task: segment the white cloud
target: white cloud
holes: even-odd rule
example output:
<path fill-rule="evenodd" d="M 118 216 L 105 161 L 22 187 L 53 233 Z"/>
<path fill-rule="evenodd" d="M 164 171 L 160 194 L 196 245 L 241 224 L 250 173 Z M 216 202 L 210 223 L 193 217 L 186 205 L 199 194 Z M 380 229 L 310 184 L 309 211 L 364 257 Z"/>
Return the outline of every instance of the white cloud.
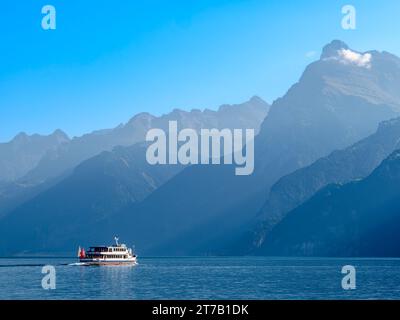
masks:
<path fill-rule="evenodd" d="M 339 57 L 338 57 L 341 62 L 347 64 L 352 64 L 361 67 L 370 68 L 371 66 L 372 55 L 369 53 L 361 54 L 353 51 L 349 49 L 342 49 L 338 51 L 338 53 Z"/>

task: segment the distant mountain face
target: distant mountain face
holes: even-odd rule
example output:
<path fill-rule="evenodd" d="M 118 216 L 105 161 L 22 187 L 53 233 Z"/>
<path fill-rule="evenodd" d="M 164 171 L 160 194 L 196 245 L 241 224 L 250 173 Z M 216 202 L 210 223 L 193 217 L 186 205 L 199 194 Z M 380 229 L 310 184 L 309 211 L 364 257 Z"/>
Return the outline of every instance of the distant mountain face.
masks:
<path fill-rule="evenodd" d="M 369 176 L 363 180 L 342 185 L 329 185 L 303 204 L 289 213 L 271 232 L 266 238 L 258 253 L 272 255 L 321 256 L 375 256 L 398 257 L 400 253 L 400 235 L 399 231 L 400 221 L 400 191 L 398 187 L 400 182 L 400 151 L 398 150 L 392 154 Z"/>
<path fill-rule="evenodd" d="M 395 119 L 386 121 L 380 124 L 377 132 L 349 147 L 339 151 L 335 151 L 328 156 L 320 159 L 309 166 L 298 170 L 280 179 L 271 189 L 269 196 L 260 213 L 263 221 L 258 227 L 255 236 L 252 240 L 252 247 L 248 250 L 256 250 L 257 247 L 261 246 L 267 234 L 285 215 L 288 212 L 307 200 L 319 190 L 331 183 L 341 184 L 366 177 L 387 157 L 395 150 L 400 148 L 400 118 Z"/>
<path fill-rule="evenodd" d="M 202 128 L 236 128 L 240 129 L 245 128 L 256 128 L 257 133 L 261 123 L 268 113 L 269 105 L 258 97 L 254 97 L 250 100 L 240 105 L 225 105 L 220 107 L 218 111 L 212 111 L 207 109 L 202 111 L 196 109 L 189 112 L 176 109 L 170 113 L 160 117 L 156 117 L 147 113 L 142 113 L 135 116 L 125 125 L 121 125 L 114 129 L 110 130 L 102 130 L 73 139 L 68 143 L 48 152 L 41 160 L 37 166 L 23 177 L 23 181 L 28 181 L 32 184 L 39 183 L 58 176 L 72 169 L 80 163 L 104 151 L 110 151 L 117 146 L 129 146 L 139 142 L 145 141 L 145 136 L 149 129 L 154 128 L 160 128 L 167 131 L 169 121 L 176 120 L 181 128 L 190 128 L 198 130 Z"/>
<path fill-rule="evenodd" d="M 0 233 L 6 240 L 0 249 L 3 254 L 9 251 L 12 246 L 20 246 L 20 248 L 29 252 L 36 251 L 44 252 L 49 248 L 60 247 L 60 243 L 67 245 L 71 238 L 84 238 L 81 233 L 82 229 L 96 228 L 96 224 L 108 217 L 112 218 L 113 214 L 127 205 L 140 201 L 182 169 L 180 165 L 153 166 L 148 164 L 145 157 L 146 144 L 137 144 L 129 147 L 118 147 L 111 151 L 104 152 L 78 165 L 72 174 L 54 186 L 40 193 L 4 217 L 0 222 Z M 24 244 L 20 239 L 29 239 L 29 242 Z M 69 239 L 65 244 L 64 239 Z M 90 229 L 86 232 L 90 235 Z"/>
<path fill-rule="evenodd" d="M 3 204 L 7 207 L 13 205 L 15 209 L 0 217 L 0 230 L 12 240 L 13 246 L 20 241 L 16 238 L 30 239 L 29 244 L 22 250 L 34 251 L 63 249 L 63 245 L 68 245 L 68 241 L 75 237 L 83 242 L 90 233 L 86 226 L 94 226 L 107 219 L 112 222 L 114 218 L 114 214 L 125 207 L 142 201 L 150 194 L 183 169 L 182 165 L 171 165 L 157 166 L 149 165 L 145 158 L 147 143 L 137 143 L 132 146 L 124 146 L 116 147 L 111 151 L 105 151 L 81 163 L 69 174 L 60 181 L 53 182 L 47 186 L 38 193 L 36 187 L 31 190 L 36 194 L 25 194 L 18 189 L 17 201 L 22 197 L 25 203 L 18 207 L 12 202 L 13 198 Z M 203 112 L 198 111 L 186 112 L 176 110 L 161 119 L 156 119 L 151 123 L 156 127 L 167 129 L 169 120 L 176 120 L 180 128 L 192 128 L 198 130 L 202 128 L 215 128 L 252 128 L 258 131 L 260 124 L 268 111 L 268 104 L 256 97 L 241 105 L 223 106 L 216 112 L 207 110 Z M 4 245 L 2 249 L 9 253 L 10 248 Z M 92 230 L 101 232 L 98 226 Z M 135 118 L 143 119 L 143 115 Z M 8 193 L 13 194 L 14 189 Z M 7 230 L 12 230 L 11 235 Z M 87 229 L 84 233 L 82 228 Z"/>
<path fill-rule="evenodd" d="M 265 202 L 271 186 L 283 176 L 308 165 L 337 149 L 342 149 L 373 133 L 381 121 L 390 119 L 399 115 L 400 100 L 395 86 L 400 83 L 400 59 L 386 53 L 358 53 L 350 49 L 343 43 L 335 41 L 324 48 L 321 59 L 309 65 L 298 83 L 293 86 L 284 97 L 274 102 L 255 142 L 255 170 L 253 175 L 246 177 L 238 177 L 233 174 L 233 168 L 206 166 L 187 168 L 161 187 L 140 205 L 140 209 L 132 208 L 136 215 L 125 214 L 124 226 L 139 222 L 141 230 L 148 228 L 155 228 L 157 237 L 146 237 L 144 232 L 137 232 L 144 235 L 141 239 L 132 234 L 132 239 L 148 247 L 149 252 L 156 254 L 190 254 L 192 248 L 188 244 L 194 239 L 202 239 L 203 244 L 197 243 L 199 252 L 212 252 L 224 244 L 209 239 L 225 239 L 234 238 L 234 234 L 244 230 L 254 223 L 256 213 Z M 158 222 L 149 226 L 145 219 Z"/>
<path fill-rule="evenodd" d="M 123 172 L 105 185 L 103 180 L 90 180 L 79 188 L 81 176 L 85 176 L 83 172 L 72 176 L 75 182 L 70 185 L 65 181 L 38 196 L 0 220 L 0 237 L 8 234 L 6 230 L 13 230 L 13 250 L 22 250 L 28 242 L 30 250 L 65 250 L 79 243 L 100 243 L 117 233 L 129 243 L 136 243 L 140 254 L 173 254 L 212 253 L 218 251 L 232 239 L 256 222 L 256 214 L 265 202 L 271 186 L 282 177 L 310 164 L 337 149 L 343 149 L 373 133 L 380 122 L 398 116 L 400 109 L 399 93 L 396 89 L 400 81 L 400 66 L 398 58 L 387 53 L 372 52 L 360 53 L 350 49 L 343 42 L 335 41 L 324 48 L 321 59 L 308 66 L 299 82 L 292 87 L 284 97 L 275 101 L 263 123 L 255 142 L 255 172 L 249 176 L 235 176 L 233 165 L 216 166 L 210 165 L 190 166 L 177 173 L 156 188 L 150 189 L 147 181 L 154 181 L 159 174 L 140 166 L 139 172 L 145 172 L 151 179 L 139 179 L 140 174 Z M 56 155 L 53 162 L 44 162 L 26 177 L 39 180 L 61 172 L 59 164 L 70 157 Z M 122 189 L 141 191 L 120 177 L 135 176 L 143 190 L 153 190 L 144 196 L 118 191 L 119 181 L 124 181 Z M 198 121 L 186 114 L 174 111 L 169 116 L 161 117 L 163 121 L 175 120 L 179 117 L 193 126 L 201 127 Z M 87 161 L 84 172 L 91 172 L 90 177 L 104 177 L 100 170 L 90 171 L 96 162 Z M 144 117 L 140 122 L 143 127 L 163 127 L 163 122 L 155 122 Z M 118 157 L 112 157 L 112 168 L 118 168 Z M 92 189 L 96 185 L 100 190 L 97 196 L 92 197 Z M 213 127 L 220 128 L 217 123 L 203 120 Z M 3 246 L 7 242 L 0 239 L 4 252 L 11 249 Z M 62 165 L 63 171 L 75 161 L 67 160 L 68 166 Z M 205 110 L 200 118 L 205 120 L 209 115 Z M 39 219 L 34 216 L 40 212 L 47 212 Z M 124 201 L 124 199 L 137 199 L 137 201 Z M 107 207 L 107 203 L 113 203 L 112 207 Z M 222 113 L 226 107 L 217 111 Z M 236 114 L 235 119 L 242 119 Z M 69 156 L 75 152 L 68 151 Z M 79 216 L 76 212 L 85 213 Z M 125 126 L 117 129 L 124 130 Z M 98 202 L 99 195 L 102 201 Z"/>
<path fill-rule="evenodd" d="M 60 176 L 54 179 L 49 180 L 44 183 L 37 185 L 29 185 L 20 184 L 16 182 L 11 182 L 0 184 L 0 219 L 5 216 L 12 211 L 21 204 L 33 198 L 54 185 L 65 178 L 65 176 Z"/>
<path fill-rule="evenodd" d="M 67 135 L 58 129 L 52 134 L 47 136 L 43 136 L 36 134 L 30 136 L 24 133 L 18 134 L 14 139 L 7 143 L 0 143 L 0 182 L 9 182 L 20 178 L 35 167 L 46 153 L 56 149 L 70 141 Z"/>
<path fill-rule="evenodd" d="M 393 118 L 400 114 L 400 95 L 397 89 L 400 84 L 400 59 L 387 53 L 372 52 L 368 53 L 359 53 L 353 50 L 349 49 L 347 45 L 339 41 L 334 41 L 324 48 L 321 59 L 309 65 L 306 69 L 299 82 L 292 87 L 284 97 L 275 101 L 271 108 L 269 116 L 263 123 L 258 139 L 258 169 L 267 171 L 268 180 L 274 182 L 282 176 L 307 165 L 337 149 L 342 149 L 371 134 L 375 131 L 379 122 Z M 364 64 L 358 61 L 354 56 L 361 60 Z"/>
<path fill-rule="evenodd" d="M 399 109 L 400 93 L 398 89 L 400 85 L 400 58 L 386 52 L 380 53 L 375 51 L 360 53 L 350 49 L 344 42 L 334 41 L 324 48 L 321 59 L 308 67 L 297 85 L 293 86 L 286 96 L 272 107 L 270 117 L 264 122 L 261 132 L 265 137 L 274 136 L 274 131 L 283 129 L 273 123 L 286 123 L 286 135 L 280 143 L 288 145 L 288 141 L 293 141 L 298 155 L 293 155 L 294 148 L 283 148 L 279 154 L 269 146 L 275 142 L 266 140 L 266 152 L 275 156 L 268 160 L 280 163 L 280 168 L 288 173 L 299 164 L 298 168 L 303 168 L 281 179 L 273 185 L 261 210 L 264 221 L 256 227 L 255 235 L 249 236 L 252 243 L 248 249 L 252 250 L 262 245 L 267 233 L 281 220 L 286 213 L 313 195 L 316 191 L 330 183 L 344 183 L 353 179 L 365 177 L 386 157 L 398 147 L 399 120 L 390 121 L 381 125 L 377 133 L 347 149 L 333 153 L 329 156 L 321 159 L 308 167 L 316 159 L 315 154 L 328 155 L 328 149 L 335 150 L 341 149 L 370 134 L 376 129 L 377 119 L 383 120 L 397 117 Z M 274 119 L 275 112 L 283 112 L 285 108 L 290 109 L 293 117 L 287 121 Z M 311 110 L 313 117 L 304 117 L 306 108 Z M 270 161 L 263 164 L 271 169 Z M 277 104 L 281 105 L 281 109 L 273 107 Z M 315 141 L 310 145 L 308 141 Z M 302 150 L 309 150 L 305 154 Z M 296 100 L 301 102 L 296 104 Z"/>
<path fill-rule="evenodd" d="M 180 128 L 192 128 L 198 130 L 202 128 L 236 128 L 240 129 L 251 128 L 258 132 L 261 123 L 268 113 L 269 105 L 258 97 L 253 97 L 247 102 L 236 105 L 222 105 L 217 112 L 206 109 L 205 111 L 195 110 L 188 112 L 176 109 L 167 115 L 157 117 L 144 113 L 135 116 L 126 124 L 111 130 L 100 130 L 72 140 L 63 139 L 64 135 L 59 131 L 48 137 L 32 136 L 31 138 L 21 135 L 8 144 L 0 145 L 0 159 L 0 163 L 4 163 L 4 174 L 12 175 L 12 170 L 8 170 L 8 165 L 22 170 L 21 162 L 25 161 L 24 153 L 37 155 L 34 162 L 17 176 L 6 183 L 0 183 L 0 218 L 12 209 L 50 187 L 72 172 L 73 168 L 83 161 L 99 154 L 104 151 L 110 151 L 117 146 L 128 146 L 145 140 L 145 135 L 150 128 L 159 128 L 167 130 L 169 120 L 177 121 Z M 41 150 L 37 150 L 41 145 L 35 142 L 39 139 L 43 139 L 59 141 L 54 147 Z M 10 153 L 10 149 L 16 149 L 17 145 L 22 151 L 18 153 Z M 2 154 L 2 146 L 5 154 Z"/>

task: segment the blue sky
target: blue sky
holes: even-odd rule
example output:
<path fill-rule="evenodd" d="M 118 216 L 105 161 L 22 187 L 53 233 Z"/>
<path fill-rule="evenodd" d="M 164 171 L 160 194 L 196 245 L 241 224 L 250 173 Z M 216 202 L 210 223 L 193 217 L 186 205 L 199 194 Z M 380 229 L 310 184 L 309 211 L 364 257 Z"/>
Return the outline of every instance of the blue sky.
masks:
<path fill-rule="evenodd" d="M 292 84 L 296 82 L 307 64 L 318 58 L 322 47 L 334 39 L 344 40 L 353 48 L 361 51 L 373 49 L 384 50 L 400 55 L 400 18 L 400 0 L 305 1 L 231 0 L 171 0 L 167 1 L 147 0 L 45 0 L 3 0 L 0 15 L 0 141 L 7 141 L 19 132 L 47 134 L 60 128 L 73 137 L 97 129 L 114 127 L 139 112 L 144 111 L 159 115 L 175 108 L 189 110 L 193 108 L 216 108 L 223 103 L 240 103 L 257 94 L 269 102 L 283 95 Z M 57 11 L 57 30 L 44 31 L 41 27 L 41 7 L 47 4 L 54 5 Z M 346 4 L 353 4 L 357 10 L 357 30 L 342 30 L 341 25 L 341 7 Z M 310 58 L 309 52 L 316 52 Z"/>

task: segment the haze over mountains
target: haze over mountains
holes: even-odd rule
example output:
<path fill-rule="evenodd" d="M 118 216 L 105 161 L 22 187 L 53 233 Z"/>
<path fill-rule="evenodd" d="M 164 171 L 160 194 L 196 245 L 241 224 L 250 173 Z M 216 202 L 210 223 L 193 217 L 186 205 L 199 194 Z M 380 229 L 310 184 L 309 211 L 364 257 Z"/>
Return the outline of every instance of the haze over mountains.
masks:
<path fill-rule="evenodd" d="M 175 108 L 171 113 L 157 117 L 147 113 L 141 113 L 133 117 L 128 123 L 109 130 L 101 130 L 72 139 L 69 143 L 64 144 L 47 152 L 35 168 L 25 175 L 24 180 L 39 183 L 58 176 L 70 170 L 83 161 L 104 151 L 110 151 L 116 146 L 129 146 L 139 142 L 145 141 L 145 136 L 148 130 L 152 128 L 160 128 L 167 131 L 168 125 L 168 121 L 173 120 L 177 121 L 182 128 L 192 128 L 198 130 L 202 128 L 257 128 L 258 132 L 259 123 L 265 118 L 267 105 L 263 100 L 257 97 L 253 97 L 250 101 L 236 106 L 225 105 L 221 106 L 218 111 L 214 111 L 207 109 L 203 111 L 196 109 L 189 112 L 183 111 Z"/>
<path fill-rule="evenodd" d="M 134 143 L 136 140 L 144 141 L 147 130 L 154 127 L 167 130 L 169 120 L 177 121 L 179 128 L 192 128 L 198 130 L 202 128 L 244 128 L 253 128 L 257 132 L 262 121 L 268 113 L 269 105 L 258 97 L 254 97 L 249 101 L 239 105 L 223 105 L 216 111 L 207 110 L 203 111 L 195 110 L 188 112 L 177 110 L 158 118 L 147 114 L 136 115 L 127 125 L 111 130 L 97 132 L 72 140 L 70 144 L 45 155 L 37 167 L 15 183 L 3 186 L 3 193 L 6 197 L 0 203 L 3 207 L 3 217 L 12 211 L 0 224 L 0 228 L 6 225 L 8 230 L 20 231 L 24 237 L 30 236 L 30 246 L 24 250 L 48 250 L 47 242 L 57 245 L 67 236 L 72 236 L 74 228 L 90 225 L 107 217 L 128 204 L 142 200 L 149 194 L 182 169 L 182 166 L 175 165 L 167 166 L 150 166 L 145 158 L 147 145 L 143 142 Z M 111 142 L 128 144 L 129 132 L 136 134 L 131 146 L 122 145 L 106 151 L 102 150 L 107 147 L 111 147 Z M 95 150 L 102 152 L 82 162 L 73 169 L 69 167 L 74 165 L 78 158 L 82 159 Z M 36 187 L 32 187 L 28 189 L 14 187 L 23 181 L 32 181 L 37 183 Z M 52 237 L 49 227 L 59 236 L 53 241 L 49 242 Z M 63 229 L 67 234 L 60 235 L 57 229 Z M 63 179 L 52 179 L 59 173 Z M 83 154 L 78 151 L 85 150 Z M 40 243 L 35 242 L 40 239 Z"/>
<path fill-rule="evenodd" d="M 15 206 L 0 218 L 0 254 L 24 252 L 73 252 L 76 246 L 107 242 L 116 233 L 128 243 L 135 243 L 140 254 L 178 255 L 228 253 L 279 254 L 282 247 L 283 254 L 340 255 L 345 246 L 340 244 L 335 245 L 335 251 L 326 251 L 330 241 L 344 241 L 350 248 L 349 239 L 354 238 L 354 232 L 330 234 L 331 226 L 340 231 L 340 220 L 322 218 L 330 199 L 315 192 L 331 183 L 345 183 L 367 176 L 398 147 L 400 136 L 399 119 L 387 121 L 400 116 L 400 59 L 390 53 L 373 51 L 362 53 L 351 49 L 342 41 L 333 41 L 324 48 L 320 59 L 307 67 L 300 79 L 284 96 L 273 103 L 267 114 L 268 105 L 259 98 L 254 98 L 242 105 L 221 107 L 218 112 L 194 110 L 188 113 L 176 110 L 169 114 L 158 118 L 145 114 L 138 115 L 127 124 L 111 130 L 97 132 L 72 140 L 46 152 L 37 165 L 20 179 L 39 185 L 54 179 L 60 180 Z M 233 166 L 202 165 L 185 167 L 173 166 L 158 167 L 149 166 L 144 159 L 145 144 L 141 143 L 147 130 L 154 127 L 167 128 L 169 120 L 177 120 L 181 127 L 200 128 L 260 128 L 255 141 L 255 170 L 252 176 L 235 176 Z M 397 175 L 396 157 L 391 157 L 380 171 L 379 178 L 372 178 L 370 186 L 382 186 L 385 180 Z M 344 199 L 347 189 L 359 202 L 364 191 L 358 191 L 356 187 L 346 187 L 334 197 L 352 204 L 352 197 Z M 367 254 L 368 248 L 352 247 L 342 254 Z M 315 220 L 324 232 L 311 232 L 313 238 L 306 237 Z M 389 199 L 381 195 L 378 208 L 367 202 L 372 214 Z M 357 217 L 364 217 L 364 208 L 357 208 Z M 344 212 L 350 215 L 353 207 L 349 205 Z M 296 225 L 300 226 L 298 236 Z"/>
<path fill-rule="evenodd" d="M 260 211 L 262 221 L 250 245 L 255 252 L 264 242 L 266 236 L 274 226 L 280 222 L 287 213 L 307 200 L 318 191 L 329 184 L 343 184 L 355 180 L 365 178 L 387 157 L 394 151 L 400 148 L 400 118 L 395 118 L 381 123 L 376 133 L 373 134 L 349 147 L 342 150 L 335 151 L 328 156 L 320 159 L 309 166 L 300 169 L 288 175 L 283 177 L 272 187 L 267 200 Z"/>
<path fill-rule="evenodd" d="M 334 150 L 346 147 L 374 132 L 381 121 L 395 117 L 399 114 L 399 104 L 395 102 L 399 93 L 388 83 L 394 81 L 400 85 L 399 60 L 388 54 L 372 52 L 369 66 L 360 66 L 352 62 L 342 61 L 340 52 L 349 48 L 341 42 L 335 40 L 324 49 L 320 60 L 308 66 L 300 81 L 291 88 L 286 95 L 273 103 L 268 116 L 263 123 L 255 144 L 255 173 L 247 177 L 235 177 L 232 173 L 233 168 L 208 166 L 187 168 L 157 190 L 140 205 L 140 210 L 136 208 L 126 209 L 124 225 L 142 220 L 133 212 L 137 212 L 146 219 L 155 221 L 150 227 L 146 221 L 137 229 L 149 231 L 143 232 L 143 241 L 132 236 L 134 241 L 144 246 L 154 242 L 154 247 L 147 249 L 153 254 L 189 254 L 195 245 L 200 252 L 212 252 L 228 244 L 222 242 L 231 240 L 250 225 L 257 223 L 256 213 L 265 201 L 270 187 L 281 177 L 311 163 L 321 157 L 326 156 Z M 150 234 L 150 228 L 158 228 L 155 235 L 145 237 Z M 381 72 L 380 66 L 385 66 Z M 387 83 L 381 79 L 388 79 Z"/>
<path fill-rule="evenodd" d="M 37 166 L 40 161 L 46 153 L 58 148 L 63 144 L 68 143 L 70 140 L 68 136 L 60 130 L 57 130 L 49 136 L 42 136 L 37 134 L 30 136 L 25 133 L 18 134 L 14 139 L 7 143 L 0 143 L 0 182 L 7 182 L 14 181 L 20 178 Z"/>
<path fill-rule="evenodd" d="M 351 182 L 344 185 L 331 185 L 320 191 L 309 200 L 289 213 L 272 231 L 267 237 L 261 249 L 263 254 L 279 255 L 324 256 L 353 256 L 398 257 L 400 253 L 399 239 L 400 205 L 400 192 L 398 187 L 400 182 L 400 150 L 396 150 L 375 169 L 371 175 L 360 181 Z"/>

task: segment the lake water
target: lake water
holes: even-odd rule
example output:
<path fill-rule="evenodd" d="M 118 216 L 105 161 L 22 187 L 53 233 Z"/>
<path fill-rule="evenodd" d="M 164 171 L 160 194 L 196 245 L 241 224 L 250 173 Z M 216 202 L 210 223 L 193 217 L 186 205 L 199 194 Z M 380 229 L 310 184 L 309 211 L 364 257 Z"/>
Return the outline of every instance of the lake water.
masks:
<path fill-rule="evenodd" d="M 72 258 L 0 259 L 0 299 L 240 299 L 400 299 L 400 259 L 299 259 L 244 257 L 234 258 L 139 258 L 139 265 L 131 267 L 112 266 L 92 267 L 67 265 L 76 261 Z M 341 270 L 344 265 L 352 265 L 356 267 L 356 290 L 347 291 L 342 289 L 341 283 L 343 276 Z M 56 270 L 56 290 L 43 290 L 41 283 L 44 276 L 41 272 L 43 265 L 54 265 Z"/>

